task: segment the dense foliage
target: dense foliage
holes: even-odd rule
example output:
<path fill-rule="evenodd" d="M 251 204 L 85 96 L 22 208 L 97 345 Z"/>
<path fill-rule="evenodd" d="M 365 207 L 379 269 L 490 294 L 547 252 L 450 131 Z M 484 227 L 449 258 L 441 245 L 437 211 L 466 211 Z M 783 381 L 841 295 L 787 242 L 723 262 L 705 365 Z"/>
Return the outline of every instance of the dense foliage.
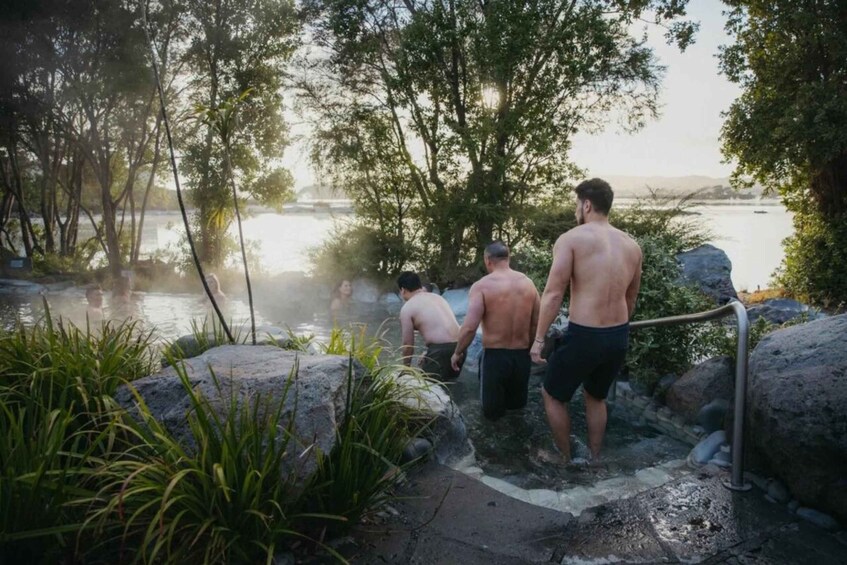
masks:
<path fill-rule="evenodd" d="M 661 69 L 644 40 L 632 34 L 632 20 L 649 17 L 668 28 L 668 38 L 685 48 L 697 26 L 685 21 L 685 1 L 549 0 L 528 3 L 509 0 L 387 3 L 378 1 L 311 0 L 305 4 L 314 16 L 311 33 L 323 56 L 304 59 L 308 72 L 299 84 L 302 102 L 315 117 L 314 157 L 354 200 L 360 222 L 353 233 L 374 232 L 372 240 L 387 260 L 382 263 L 383 275 L 407 266 L 425 270 L 430 279 L 453 280 L 457 270 L 480 261 L 482 247 L 496 237 L 517 245 L 526 234 L 527 222 L 544 197 L 558 193 L 576 171 L 566 157 L 573 133 L 598 129 L 617 111 L 625 128 L 636 129 L 655 113 Z"/>
<path fill-rule="evenodd" d="M 234 174 L 240 193 L 274 206 L 291 197 L 292 177 L 276 164 L 289 140 L 282 114 L 281 83 L 284 67 L 296 44 L 299 23 L 290 0 L 240 0 L 210 3 L 193 0 L 165 0 L 141 3 L 127 0 L 35 0 L 28 2 L 5 2 L 0 9 L 0 234 L 0 248 L 31 257 L 58 255 L 65 258 L 77 257 L 85 267 L 99 250 L 116 276 L 123 266 L 138 263 L 146 210 L 155 206 L 157 182 L 169 180 L 167 150 L 160 104 L 156 93 L 141 7 L 149 10 L 149 26 L 158 58 L 180 164 L 198 209 L 196 222 L 202 259 L 216 264 L 224 260 L 224 235 L 233 217 L 229 176 Z M 248 89 L 252 89 L 231 129 L 231 163 L 225 163 L 222 142 L 208 123 L 196 117 L 195 105 L 215 110 Z M 80 226 L 90 222 L 94 235 L 88 242 L 80 238 Z M 31 220 L 36 213 L 43 221 Z"/>
<path fill-rule="evenodd" d="M 323 350 L 348 355 L 367 369 L 359 380 L 350 368 L 345 416 L 339 424 L 338 439 L 332 453 L 318 453 L 319 470 L 312 478 L 300 476 L 284 462 L 291 447 L 293 414 L 283 411 L 284 398 L 297 374 L 296 366 L 277 394 L 239 405 L 234 397 L 219 417 L 206 398 L 196 392 L 178 361 L 172 359 L 192 404 L 188 417 L 193 443 L 190 449 L 153 418 L 142 402 L 131 416 L 112 399 L 117 386 L 153 372 L 154 363 L 148 334 L 139 334 L 133 324 L 80 329 L 47 321 L 0 334 L 0 562 L 136 562 L 245 563 L 268 562 L 298 541 L 311 548 L 322 544 L 327 532 L 342 533 L 387 497 L 391 486 L 403 475 L 398 465 L 408 438 L 420 433 L 428 423 L 414 419 L 405 406 L 414 390 L 396 385 L 393 367 L 379 365 L 380 343 L 360 332 L 352 333 L 336 329 Z M 291 347 L 308 348 L 313 338 L 291 339 Z"/>
<path fill-rule="evenodd" d="M 843 227 L 847 219 L 847 106 L 847 13 L 840 0 L 725 0 L 731 8 L 727 28 L 736 41 L 721 52 L 721 66 L 725 75 L 744 89 L 727 114 L 722 134 L 724 155 L 738 161 L 734 177 L 740 183 L 757 181 L 781 195 L 787 207 L 795 213 L 795 236 L 787 243 L 785 264 L 778 280 L 793 292 L 823 304 L 835 305 L 847 301 L 844 279 L 847 272 L 847 257 L 842 251 L 846 242 Z"/>

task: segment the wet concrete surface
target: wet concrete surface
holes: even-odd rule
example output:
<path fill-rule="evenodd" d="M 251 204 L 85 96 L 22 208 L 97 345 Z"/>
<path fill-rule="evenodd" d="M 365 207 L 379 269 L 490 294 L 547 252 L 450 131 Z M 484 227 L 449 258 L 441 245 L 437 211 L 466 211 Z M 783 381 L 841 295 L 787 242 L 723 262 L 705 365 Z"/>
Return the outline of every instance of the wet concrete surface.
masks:
<path fill-rule="evenodd" d="M 723 487 L 724 471 L 709 467 L 633 497 L 611 502 L 584 511 L 577 517 L 512 499 L 459 472 L 432 463 L 415 471 L 398 493 L 401 498 L 391 504 L 396 511 L 377 522 L 361 526 L 342 553 L 353 563 L 482 563 L 488 565 L 531 563 L 596 564 L 639 563 L 780 564 L 786 563 L 847 564 L 847 535 L 843 532 L 832 534 L 800 520 L 781 505 L 769 503 L 758 489 L 739 494 Z"/>

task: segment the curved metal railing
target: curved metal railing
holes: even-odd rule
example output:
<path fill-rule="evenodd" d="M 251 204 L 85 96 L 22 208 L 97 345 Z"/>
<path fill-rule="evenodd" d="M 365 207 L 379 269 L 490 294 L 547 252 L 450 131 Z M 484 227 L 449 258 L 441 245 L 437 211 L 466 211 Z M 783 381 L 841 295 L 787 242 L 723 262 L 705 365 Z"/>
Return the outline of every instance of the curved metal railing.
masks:
<path fill-rule="evenodd" d="M 751 489 L 750 483 L 745 483 L 743 476 L 743 458 L 744 420 L 748 367 L 749 322 L 746 310 L 742 303 L 735 299 L 723 306 L 705 312 L 632 322 L 629 327 L 633 330 L 654 327 L 678 325 L 709 321 L 726 317 L 734 314 L 737 322 L 737 345 L 735 379 L 735 395 L 732 452 L 732 473 L 730 481 L 724 481 L 724 485 L 731 490 L 744 491 Z"/>

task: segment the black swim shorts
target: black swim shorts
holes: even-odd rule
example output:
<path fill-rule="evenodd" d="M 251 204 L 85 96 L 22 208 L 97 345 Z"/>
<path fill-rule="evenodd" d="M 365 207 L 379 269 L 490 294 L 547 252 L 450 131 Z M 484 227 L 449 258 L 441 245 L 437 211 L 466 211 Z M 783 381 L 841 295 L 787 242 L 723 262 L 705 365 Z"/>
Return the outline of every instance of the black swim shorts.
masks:
<path fill-rule="evenodd" d="M 451 343 L 433 344 L 428 344 L 427 349 L 420 361 L 420 366 L 423 371 L 432 377 L 442 381 L 451 381 L 456 379 L 459 373 L 453 370 L 451 364 L 451 358 L 455 350 L 456 342 Z"/>
<path fill-rule="evenodd" d="M 530 373 L 531 361 L 528 349 L 500 349 L 488 348 L 483 350 L 480 360 L 480 395 L 483 413 L 486 418 L 496 419 L 502 416 L 507 409 L 515 409 L 522 408 L 526 405 L 528 396 L 528 384 Z"/>
<path fill-rule="evenodd" d="M 603 328 L 597 328 L 578 325 L 571 322 L 548 360 L 548 364 L 544 382 L 544 389 L 553 397 L 562 402 L 568 402 L 581 383 L 586 392 L 596 399 L 605 399 L 611 385 L 624 365 L 628 344 L 629 324 Z"/>

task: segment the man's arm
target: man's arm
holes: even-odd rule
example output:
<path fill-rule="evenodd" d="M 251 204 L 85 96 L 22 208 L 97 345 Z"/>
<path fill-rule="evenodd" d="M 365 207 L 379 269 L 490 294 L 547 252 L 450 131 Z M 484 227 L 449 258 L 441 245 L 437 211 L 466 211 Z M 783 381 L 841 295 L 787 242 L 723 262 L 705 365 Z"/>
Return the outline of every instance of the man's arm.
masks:
<path fill-rule="evenodd" d="M 637 297 L 639 292 L 642 272 L 642 263 L 643 257 L 639 248 L 639 254 L 638 261 L 635 272 L 626 292 L 626 301 L 628 309 L 628 316 L 631 320 L 636 305 Z"/>
<path fill-rule="evenodd" d="M 402 337 L 402 346 L 401 350 L 402 356 L 402 360 L 405 365 L 410 366 L 414 349 L 414 327 L 412 317 L 411 310 L 404 305 L 400 313 L 400 317 Z"/>
<path fill-rule="evenodd" d="M 462 325 L 460 328 L 456 348 L 451 359 L 451 364 L 454 370 L 458 371 L 460 368 L 460 362 L 464 356 L 466 350 L 472 342 L 485 311 L 484 298 L 478 282 L 470 288 L 469 297 L 468 310 Z"/>
<path fill-rule="evenodd" d="M 550 326 L 555 319 L 559 312 L 567 286 L 569 285 L 573 270 L 573 249 L 568 234 L 562 234 L 553 247 L 553 260 L 543 294 L 541 297 L 536 332 L 530 352 L 532 360 L 537 363 L 544 362 L 540 355 L 544 338 Z"/>
<path fill-rule="evenodd" d="M 530 323 L 530 333 L 529 337 L 530 341 L 530 346 L 534 340 L 535 340 L 540 308 L 540 298 L 536 289 L 533 283 L 533 290 L 535 290 L 535 295 L 533 303 L 532 313 Z"/>

